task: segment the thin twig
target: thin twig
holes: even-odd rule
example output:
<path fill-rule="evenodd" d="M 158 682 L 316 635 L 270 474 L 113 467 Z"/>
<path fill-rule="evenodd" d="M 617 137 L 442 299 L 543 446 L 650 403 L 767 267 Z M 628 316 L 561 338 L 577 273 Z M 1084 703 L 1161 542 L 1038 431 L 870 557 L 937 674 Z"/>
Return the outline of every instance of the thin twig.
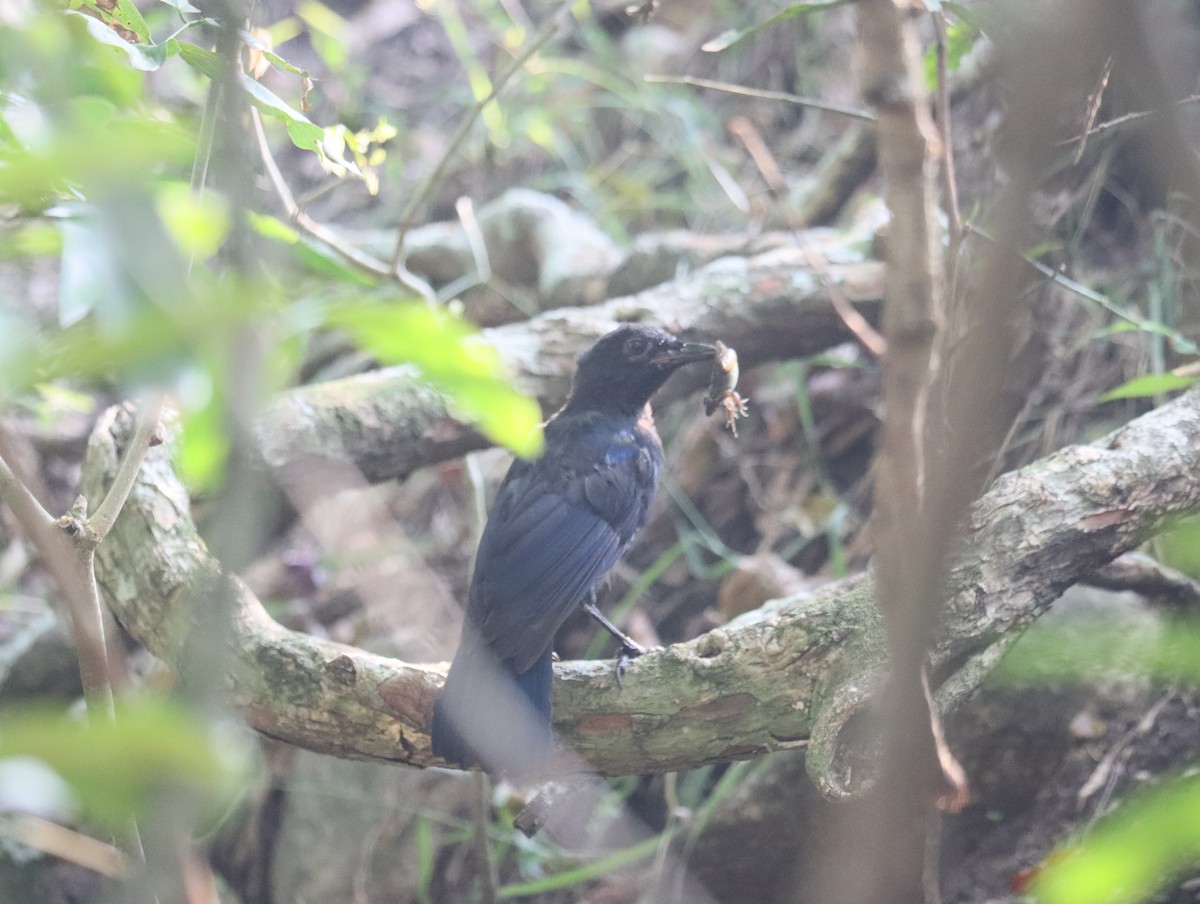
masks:
<path fill-rule="evenodd" d="M 139 406 L 133 438 L 114 476 L 113 482 L 104 498 L 88 522 L 90 543 L 98 544 L 106 537 L 125 503 L 137 477 L 148 450 L 152 444 L 157 431 L 164 403 L 163 394 L 155 394 Z"/>
<path fill-rule="evenodd" d="M 4 458 L 0 454 L 0 500 L 7 504 L 19 522 L 34 542 L 38 543 L 38 536 L 52 533 L 55 528 L 55 519 L 44 509 L 25 484 L 20 480 Z"/>
<path fill-rule="evenodd" d="M 438 163 L 422 178 L 401 215 L 391 265 L 392 270 L 398 272 L 402 271 L 405 252 L 405 240 L 429 194 L 440 179 L 450 160 L 462 144 L 471 128 L 487 106 L 496 98 L 515 74 L 547 43 L 557 35 L 570 16 L 573 0 L 563 4 L 508 67 L 493 80 L 492 87 L 488 94 L 476 102 L 463 118 L 450 138 Z"/>
<path fill-rule="evenodd" d="M 435 297 L 433 289 L 426 282 L 411 274 L 397 274 L 383 262 L 346 242 L 330 229 L 314 220 L 301 209 L 271 153 L 259 112 L 251 106 L 250 112 L 261 158 L 270 181 L 290 221 L 303 232 L 326 245 L 353 266 L 370 275 L 385 279 L 396 280 L 428 301 Z"/>
<path fill-rule="evenodd" d="M 201 196 L 205 185 L 213 146 L 215 130 L 221 101 L 222 85 L 215 80 L 210 86 L 202 113 L 197 145 L 197 151 L 193 161 L 193 166 L 190 179 L 190 186 L 194 194 Z"/>
<path fill-rule="evenodd" d="M 1176 331 L 1137 317 L 1122 309 L 1108 297 L 1076 281 L 1018 250 L 1002 242 L 984 229 L 973 224 L 966 224 L 965 229 L 1026 263 L 1051 282 L 1085 300 L 1095 304 L 1119 319 L 1129 323 L 1141 330 L 1145 330 L 1161 333 L 1176 347 L 1187 347 L 1190 342 L 1185 336 Z"/>
<path fill-rule="evenodd" d="M 825 258 L 803 235 L 802 226 L 791 207 L 786 204 L 786 183 L 772 154 L 755 127 L 744 117 L 739 116 L 730 121 L 728 128 L 743 144 L 771 193 L 783 210 L 793 234 L 809 266 L 825 290 L 834 309 L 848 329 L 873 354 L 880 358 L 886 351 L 886 341 L 851 303 L 831 276 Z"/>
<path fill-rule="evenodd" d="M 680 84 L 744 96 L 780 101 L 840 115 L 865 122 L 876 122 L 876 117 L 868 111 L 857 108 L 848 107 L 784 92 L 765 89 L 759 89 L 692 76 L 675 76 L 656 74 L 645 75 L 643 80 L 650 83 L 673 84 Z"/>
<path fill-rule="evenodd" d="M 1115 591 L 1133 591 L 1142 596 L 1177 610 L 1188 610 L 1200 607 L 1200 583 L 1183 573 L 1143 553 L 1131 551 L 1102 566 L 1081 581 L 1087 585 Z"/>
<path fill-rule="evenodd" d="M 1069 146 L 1095 135 L 1111 129 L 1120 127 L 1141 119 L 1160 115 L 1169 109 L 1195 103 L 1200 102 L 1200 94 L 1192 94 L 1187 97 L 1179 99 L 1165 108 L 1145 111 L 1137 111 L 1122 115 L 1097 125 L 1078 136 L 1058 141 L 1055 146 Z"/>
<path fill-rule="evenodd" d="M 130 871 L 129 857 L 116 847 L 33 814 L 17 813 L 0 825 L 0 835 L 19 842 L 36 850 L 84 867 L 109 878 L 126 878 Z"/>
<path fill-rule="evenodd" d="M 1109 81 L 1113 65 L 1113 56 L 1109 55 L 1096 87 L 1088 99 L 1084 126 L 1084 130 L 1078 138 L 1078 144 L 1071 165 L 1077 165 L 1081 160 L 1085 150 L 1088 137 L 1097 117 L 1103 98 L 1104 93 Z"/>
<path fill-rule="evenodd" d="M 937 86 L 935 98 L 941 151 L 942 173 L 945 194 L 944 205 L 949 221 L 949 248 L 947 256 L 948 289 L 946 297 L 953 298 L 954 276 L 963 230 L 958 201 L 952 139 L 950 94 L 947 64 L 947 36 L 945 16 L 942 12 L 934 12 L 932 16 L 935 25 L 937 70 Z"/>
<path fill-rule="evenodd" d="M 491 846 L 488 832 L 491 820 L 491 780 L 484 772 L 475 772 L 472 776 L 474 803 L 472 823 L 472 846 L 475 859 L 475 871 L 480 889 L 480 897 L 483 904 L 497 904 L 498 877 L 491 853 Z"/>

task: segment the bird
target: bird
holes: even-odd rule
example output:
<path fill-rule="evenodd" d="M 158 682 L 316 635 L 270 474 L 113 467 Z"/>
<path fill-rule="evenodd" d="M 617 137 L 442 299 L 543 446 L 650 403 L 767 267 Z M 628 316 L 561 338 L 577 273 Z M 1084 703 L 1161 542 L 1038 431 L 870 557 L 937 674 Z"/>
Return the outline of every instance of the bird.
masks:
<path fill-rule="evenodd" d="M 540 776 L 552 750 L 552 644 L 558 629 L 580 607 L 614 634 L 622 646 L 618 680 L 626 659 L 646 652 L 607 620 L 596 606 L 596 588 L 646 522 L 663 466 L 663 448 L 653 422 L 650 399 L 679 367 L 716 357 L 715 346 L 681 340 L 662 328 L 643 324 L 625 324 L 606 334 L 579 357 L 568 401 L 546 423 L 543 455 L 533 460 L 514 460 L 501 483 L 478 544 L 460 643 L 435 704 L 431 728 L 431 751 L 447 764 L 522 779 Z"/>

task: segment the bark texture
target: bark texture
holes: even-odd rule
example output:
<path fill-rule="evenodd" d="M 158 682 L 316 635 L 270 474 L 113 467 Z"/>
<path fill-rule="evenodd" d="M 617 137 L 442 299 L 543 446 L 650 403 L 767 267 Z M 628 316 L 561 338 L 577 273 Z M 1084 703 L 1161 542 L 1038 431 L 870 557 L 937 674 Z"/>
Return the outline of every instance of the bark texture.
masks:
<path fill-rule="evenodd" d="M 809 744 L 808 769 L 824 792 L 839 795 L 857 790 L 847 776 L 843 728 L 864 708 L 886 667 L 886 641 L 867 576 L 827 586 L 812 596 L 775 601 L 699 638 L 635 661 L 619 688 L 610 662 L 570 662 L 556 666 L 556 727 L 563 741 L 601 774 L 616 775 L 681 769 Z M 310 750 L 353 758 L 431 765 L 426 729 L 443 666 L 405 663 L 283 629 L 236 578 L 226 578 L 196 533 L 184 487 L 172 470 L 171 443 L 153 449 L 114 530 L 97 551 L 99 578 L 105 598 L 127 631 L 174 667 L 198 653 L 187 645 L 206 598 L 229 580 L 237 595 L 236 621 L 228 635 L 230 669 L 226 679 L 230 700 L 252 728 Z M 1192 391 L 1089 446 L 1071 447 L 999 480 L 971 510 L 969 530 L 952 576 L 953 590 L 935 660 L 944 705 L 953 706 L 976 688 L 1008 641 L 1072 583 L 1146 539 L 1170 516 L 1200 505 L 1200 391 Z M 132 430 L 132 415 L 117 407 L 101 418 L 89 444 L 83 491 L 93 492 L 107 481 Z"/>

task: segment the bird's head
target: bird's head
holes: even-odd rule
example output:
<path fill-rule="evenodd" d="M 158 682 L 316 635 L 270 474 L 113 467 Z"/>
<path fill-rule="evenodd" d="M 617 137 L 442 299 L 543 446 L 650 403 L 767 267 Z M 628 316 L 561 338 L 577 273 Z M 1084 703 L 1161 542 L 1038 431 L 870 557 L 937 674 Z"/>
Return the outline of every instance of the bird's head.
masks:
<path fill-rule="evenodd" d="M 712 345 L 682 341 L 661 328 L 639 324 L 626 324 L 607 334 L 580 356 L 569 405 L 620 411 L 624 413 L 637 413 L 677 368 L 690 363 L 713 360 L 717 350 Z"/>

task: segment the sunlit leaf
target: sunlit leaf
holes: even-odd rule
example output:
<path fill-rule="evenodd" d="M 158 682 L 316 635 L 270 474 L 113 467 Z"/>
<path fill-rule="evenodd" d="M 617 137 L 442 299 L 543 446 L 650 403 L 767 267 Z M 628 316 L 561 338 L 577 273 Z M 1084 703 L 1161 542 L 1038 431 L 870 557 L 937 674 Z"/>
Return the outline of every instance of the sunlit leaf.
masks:
<path fill-rule="evenodd" d="M 484 434 L 524 457 L 536 456 L 542 449 L 541 414 L 537 403 L 515 391 L 506 379 L 500 355 L 477 335 L 471 326 L 442 309 L 415 303 L 393 304 L 346 303 L 335 306 L 329 313 L 329 323 L 352 333 L 359 345 L 385 363 L 415 363 L 429 380 L 447 393 L 453 406 L 478 425 Z"/>
<path fill-rule="evenodd" d="M 37 153 L 0 154 L 0 200 L 10 200 L 30 209 L 42 209 L 69 192 L 71 185 L 101 192 L 115 192 L 125 186 L 144 184 L 148 175 L 168 164 L 188 162 L 194 152 L 194 141 L 177 125 L 145 119 L 117 119 L 103 125 L 81 124 L 71 135 L 58 135 Z"/>
<path fill-rule="evenodd" d="M 1102 395 L 1098 401 L 1105 402 L 1119 399 L 1151 397 L 1187 388 L 1195 384 L 1198 378 L 1193 376 L 1180 376 L 1170 373 L 1161 374 L 1145 374 L 1130 380 Z"/>
<path fill-rule="evenodd" d="M 79 5 L 92 11 L 107 29 L 109 24 L 115 25 L 128 32 L 139 43 L 148 44 L 151 40 L 150 30 L 141 13 L 131 0 L 116 0 L 101 5 L 93 0 L 83 0 Z"/>
<path fill-rule="evenodd" d="M 84 20 L 89 34 L 99 42 L 118 49 L 125 53 L 132 67 L 141 71 L 156 71 L 174 51 L 167 44 L 139 43 L 132 43 L 124 39 L 106 24 L 91 16 L 68 11 L 68 13 Z"/>
<path fill-rule="evenodd" d="M 293 143 L 302 149 L 316 151 L 324 136 L 324 130 L 287 103 L 259 82 L 244 73 L 239 73 L 239 82 L 257 108 L 263 113 L 283 122 Z M 224 63 L 218 54 L 186 42 L 179 42 L 179 55 L 191 66 L 210 79 L 220 79 Z"/>
<path fill-rule="evenodd" d="M 87 720 L 44 709 L 14 709 L 0 716 L 0 757 L 29 756 L 46 763 L 69 783 L 86 815 L 116 830 L 124 830 L 156 793 L 172 788 L 184 787 L 205 796 L 228 799 L 246 770 L 247 749 L 227 736 L 218 735 L 208 725 L 174 702 L 153 697 L 119 703 L 116 724 L 99 717 Z"/>
<path fill-rule="evenodd" d="M 240 83 L 260 111 L 283 122 L 293 143 L 301 149 L 316 151 L 324 135 L 324 129 L 313 123 L 299 111 L 289 105 L 260 83 L 240 72 Z"/>
<path fill-rule="evenodd" d="M 1082 844 L 1049 861 L 1034 880 L 1033 888 L 1038 904 L 1132 904 L 1149 900 L 1168 886 L 1172 879 L 1179 878 L 1200 859 L 1200 776 L 1174 779 L 1128 803 L 1104 820 Z"/>

